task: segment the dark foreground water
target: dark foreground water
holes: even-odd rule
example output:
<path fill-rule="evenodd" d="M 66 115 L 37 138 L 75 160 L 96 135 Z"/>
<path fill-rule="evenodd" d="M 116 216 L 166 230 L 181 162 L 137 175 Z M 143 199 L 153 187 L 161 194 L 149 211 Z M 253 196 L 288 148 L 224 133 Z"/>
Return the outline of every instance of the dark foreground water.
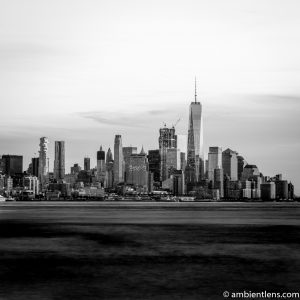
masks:
<path fill-rule="evenodd" d="M 0 203 L 0 299 L 175 299 L 223 299 L 223 291 L 265 291 L 274 292 L 291 291 L 296 292 L 300 290 L 300 206 L 296 203 L 281 204 L 275 203 L 150 203 L 146 204 L 128 203 L 43 203 Z"/>

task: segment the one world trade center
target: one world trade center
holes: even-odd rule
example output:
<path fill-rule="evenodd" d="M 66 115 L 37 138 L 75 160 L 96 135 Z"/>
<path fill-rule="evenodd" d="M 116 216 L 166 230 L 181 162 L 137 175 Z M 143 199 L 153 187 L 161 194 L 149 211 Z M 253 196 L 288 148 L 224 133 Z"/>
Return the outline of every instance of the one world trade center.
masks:
<path fill-rule="evenodd" d="M 187 149 L 187 163 L 185 171 L 186 184 L 190 184 L 198 182 L 203 178 L 204 172 L 204 160 L 203 137 L 203 127 L 202 108 L 202 104 L 197 101 L 197 95 L 196 78 L 195 81 L 195 97 L 194 102 L 190 103 L 189 116 L 188 136 Z"/>

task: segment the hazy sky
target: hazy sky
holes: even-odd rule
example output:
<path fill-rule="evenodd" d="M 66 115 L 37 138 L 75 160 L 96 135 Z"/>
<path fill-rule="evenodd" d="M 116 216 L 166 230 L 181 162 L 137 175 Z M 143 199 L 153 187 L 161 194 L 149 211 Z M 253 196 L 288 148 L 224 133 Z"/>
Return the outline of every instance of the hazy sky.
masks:
<path fill-rule="evenodd" d="M 124 146 L 143 146 L 146 150 L 158 148 L 158 131 L 165 121 L 170 126 L 181 118 L 176 128 L 178 134 L 187 134 L 188 109 L 194 93 L 194 77 L 197 76 L 199 100 L 203 103 L 204 117 L 204 140 L 206 152 L 209 146 L 221 146 L 224 150 L 228 147 L 239 152 L 250 164 L 256 164 L 264 175 L 282 174 L 296 185 L 296 191 L 300 193 L 300 165 L 299 161 L 300 145 L 299 119 L 300 107 L 300 34 L 299 1 L 280 0 L 190 1 L 137 0 L 79 1 L 69 0 L 61 1 L 1 0 L 0 27 L 0 154 L 8 153 L 24 155 L 25 170 L 30 159 L 38 150 L 39 138 L 46 135 L 50 140 L 50 156 L 53 164 L 54 140 L 66 140 L 67 173 L 74 162 L 83 165 L 83 156 L 91 156 L 92 165 L 96 165 L 96 152 L 102 143 L 105 149 L 113 146 L 114 134 L 122 134 Z"/>

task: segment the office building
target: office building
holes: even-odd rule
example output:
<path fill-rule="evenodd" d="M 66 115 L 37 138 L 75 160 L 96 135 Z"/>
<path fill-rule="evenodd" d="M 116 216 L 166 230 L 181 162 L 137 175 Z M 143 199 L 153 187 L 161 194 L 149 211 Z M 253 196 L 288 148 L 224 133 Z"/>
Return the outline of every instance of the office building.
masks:
<path fill-rule="evenodd" d="M 188 133 L 187 152 L 186 180 L 187 183 L 192 183 L 199 182 L 203 178 L 204 174 L 204 165 L 203 161 L 204 159 L 203 136 L 203 127 L 202 108 L 202 104 L 197 101 L 197 97 L 196 80 L 195 83 L 195 97 L 194 102 L 190 103 Z"/>
<path fill-rule="evenodd" d="M 171 176 L 171 177 L 173 180 L 173 195 L 177 196 L 184 195 L 185 193 L 185 184 L 184 171 L 182 170 L 175 170 Z"/>
<path fill-rule="evenodd" d="M 123 155 L 122 140 L 121 135 L 115 135 L 114 148 L 114 185 L 116 185 L 124 181 L 124 164 Z"/>
<path fill-rule="evenodd" d="M 148 189 L 148 166 L 147 157 L 146 155 L 142 150 L 140 154 L 134 154 L 130 155 L 129 160 L 128 176 L 127 181 L 128 184 L 132 184 L 143 189 L 145 191 L 149 190 Z"/>
<path fill-rule="evenodd" d="M 164 128 L 160 128 L 159 133 L 160 133 L 159 138 L 159 146 L 161 163 L 160 168 L 160 181 L 163 181 L 168 178 L 167 159 L 167 150 L 170 149 L 176 149 L 177 147 L 177 137 L 175 133 L 175 129 L 174 127 L 170 128 L 167 128 L 165 124 Z"/>
<path fill-rule="evenodd" d="M 15 176 L 18 174 L 22 174 L 23 172 L 23 156 L 17 155 L 2 155 L 2 166 L 3 174 L 10 176 Z"/>
<path fill-rule="evenodd" d="M 100 146 L 100 150 L 98 151 L 97 152 L 97 181 L 99 182 L 101 187 L 105 187 L 106 173 L 105 153 L 105 152 L 102 148 L 102 146 Z"/>
<path fill-rule="evenodd" d="M 290 200 L 294 199 L 295 195 L 294 194 L 294 186 L 291 182 L 289 183 L 288 184 L 288 199 L 292 199 Z"/>
<path fill-rule="evenodd" d="M 219 190 L 219 194 L 222 199 L 224 196 L 224 180 L 223 169 L 219 168 L 215 168 L 214 170 L 214 174 L 213 187 L 214 189 L 218 189 Z"/>
<path fill-rule="evenodd" d="M 222 152 L 222 167 L 225 175 L 228 175 L 232 181 L 234 181 L 238 180 L 238 165 L 237 152 L 233 151 L 229 148 Z"/>
<path fill-rule="evenodd" d="M 71 173 L 72 175 L 76 175 L 81 171 L 81 167 L 76 163 L 72 166 L 74 167 L 71 167 Z"/>
<path fill-rule="evenodd" d="M 173 170 L 180 170 L 181 165 L 180 154 L 180 150 L 175 148 L 170 148 L 168 149 L 167 150 L 166 161 L 167 177 L 171 177 L 169 176 L 171 175 Z"/>
<path fill-rule="evenodd" d="M 187 164 L 186 159 L 186 153 L 182 152 L 180 152 L 180 169 L 184 171 L 185 171 L 186 165 Z"/>
<path fill-rule="evenodd" d="M 262 200 L 272 200 L 276 198 L 276 187 L 274 182 L 266 182 L 261 184 L 261 196 Z"/>
<path fill-rule="evenodd" d="M 252 165 L 248 164 L 244 167 L 241 177 L 241 180 L 247 180 L 253 177 L 257 177 L 258 176 L 259 178 L 260 174 L 260 173 L 256 165 Z"/>
<path fill-rule="evenodd" d="M 58 180 L 56 181 L 64 179 L 65 173 L 65 142 L 63 141 L 55 141 L 55 151 L 54 170 L 54 179 Z"/>
<path fill-rule="evenodd" d="M 288 184 L 287 180 L 277 180 L 275 181 L 276 195 L 276 199 L 283 200 L 289 199 L 288 198 Z"/>
<path fill-rule="evenodd" d="M 245 167 L 247 163 L 246 162 L 242 156 L 237 156 L 238 166 L 238 180 L 241 180 L 242 179 L 242 175 L 244 168 Z"/>
<path fill-rule="evenodd" d="M 90 171 L 90 158 L 89 157 L 85 157 L 84 160 L 84 171 Z"/>
<path fill-rule="evenodd" d="M 44 187 L 47 182 L 47 173 L 49 172 L 48 163 L 48 147 L 49 141 L 47 137 L 41 137 L 39 147 L 40 145 L 39 156 L 39 180 L 42 186 Z"/>
<path fill-rule="evenodd" d="M 31 168 L 31 175 L 38 177 L 39 177 L 39 157 L 34 157 L 33 159 L 32 157 Z"/>
<path fill-rule="evenodd" d="M 222 168 L 222 149 L 219 147 L 209 147 L 208 160 L 208 179 L 211 181 L 215 180 L 214 179 L 214 170 Z"/>
<path fill-rule="evenodd" d="M 124 169 L 124 181 L 127 182 L 127 180 L 129 172 L 129 157 L 133 154 L 137 154 L 137 147 L 133 147 L 131 146 L 129 147 L 123 147 L 123 151 Z"/>
<path fill-rule="evenodd" d="M 24 176 L 23 181 L 23 186 L 25 190 L 29 190 L 33 192 L 34 196 L 38 194 L 39 194 L 39 182 L 38 177 L 34 176 Z"/>
<path fill-rule="evenodd" d="M 110 148 L 109 148 L 106 155 L 106 182 L 105 187 L 107 188 L 111 188 L 113 187 L 114 177 L 114 164 L 112 152 Z"/>
<path fill-rule="evenodd" d="M 4 174 L 4 166 L 5 168 L 4 159 L 3 161 L 2 156 L 0 156 L 0 174 Z"/>
<path fill-rule="evenodd" d="M 160 180 L 160 169 L 161 163 L 160 154 L 160 150 L 149 150 L 148 153 L 148 158 L 149 172 L 153 174 L 153 181 L 155 182 L 159 182 Z"/>

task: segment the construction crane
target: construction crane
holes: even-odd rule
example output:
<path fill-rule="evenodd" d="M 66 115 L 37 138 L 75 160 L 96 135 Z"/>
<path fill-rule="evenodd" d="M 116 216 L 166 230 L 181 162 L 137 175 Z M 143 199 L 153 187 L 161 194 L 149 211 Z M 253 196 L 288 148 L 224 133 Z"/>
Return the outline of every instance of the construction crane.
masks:
<path fill-rule="evenodd" d="M 175 128 L 178 123 L 180 122 L 181 118 L 179 118 L 175 123 L 173 126 Z"/>

